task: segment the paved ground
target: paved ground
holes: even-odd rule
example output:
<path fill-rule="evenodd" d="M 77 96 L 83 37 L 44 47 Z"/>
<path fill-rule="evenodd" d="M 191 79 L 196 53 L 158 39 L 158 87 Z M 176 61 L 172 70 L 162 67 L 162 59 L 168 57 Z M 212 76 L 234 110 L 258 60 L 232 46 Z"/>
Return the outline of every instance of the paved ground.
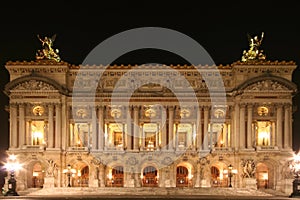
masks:
<path fill-rule="evenodd" d="M 229 200 L 246 200 L 250 199 L 263 200 L 291 200 L 288 195 L 272 190 L 264 190 L 262 191 L 258 190 L 246 189 L 224 188 L 197 188 L 187 189 L 145 188 L 56 188 L 54 189 L 35 189 L 19 192 L 20 196 L 0 196 L 0 199 L 24 199 L 24 200 L 28 199 L 38 200 L 42 199 L 51 200 L 65 200 L 69 199 L 80 200 L 128 200 L 132 199 L 137 200 L 165 200 L 189 200 L 187 199 L 196 200 L 212 200 L 216 199 Z M 295 199 L 300 199 L 300 197 Z"/>

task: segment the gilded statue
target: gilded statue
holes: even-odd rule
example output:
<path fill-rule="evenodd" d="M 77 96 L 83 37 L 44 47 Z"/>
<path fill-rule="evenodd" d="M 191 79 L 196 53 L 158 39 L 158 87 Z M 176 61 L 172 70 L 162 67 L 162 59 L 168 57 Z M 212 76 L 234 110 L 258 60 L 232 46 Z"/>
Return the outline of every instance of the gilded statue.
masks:
<path fill-rule="evenodd" d="M 248 34 L 247 34 L 249 42 L 250 49 L 248 51 L 244 50 L 243 52 L 242 61 L 245 62 L 249 61 L 250 60 L 264 60 L 266 59 L 266 55 L 265 57 L 263 50 L 260 49 L 264 36 L 264 32 L 262 32 L 261 37 L 255 36 L 253 38 Z"/>
<path fill-rule="evenodd" d="M 36 59 L 45 59 L 54 60 L 58 62 L 61 60 L 58 54 L 59 52 L 59 50 L 57 49 L 53 49 L 53 44 L 55 40 L 56 36 L 56 34 L 54 34 L 51 38 L 49 37 L 44 37 L 44 39 L 42 39 L 38 34 L 37 36 L 40 41 L 41 41 L 42 45 L 42 49 L 37 51 L 36 55 Z"/>

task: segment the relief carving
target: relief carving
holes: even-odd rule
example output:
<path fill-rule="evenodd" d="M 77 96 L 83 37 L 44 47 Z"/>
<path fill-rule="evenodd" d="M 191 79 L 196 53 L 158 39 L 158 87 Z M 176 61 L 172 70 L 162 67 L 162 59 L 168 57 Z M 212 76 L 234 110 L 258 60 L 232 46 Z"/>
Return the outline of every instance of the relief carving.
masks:
<path fill-rule="evenodd" d="M 53 86 L 41 81 L 34 80 L 31 80 L 24 82 L 16 86 L 14 89 L 19 90 L 55 90 L 55 88 Z"/>

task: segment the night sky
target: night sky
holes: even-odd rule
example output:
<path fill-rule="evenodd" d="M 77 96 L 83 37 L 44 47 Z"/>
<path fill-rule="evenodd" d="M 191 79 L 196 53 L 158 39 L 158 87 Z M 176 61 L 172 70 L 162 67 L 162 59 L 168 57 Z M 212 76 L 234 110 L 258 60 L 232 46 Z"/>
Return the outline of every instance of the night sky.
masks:
<path fill-rule="evenodd" d="M 277 4 L 273 1 L 264 1 L 264 3 L 257 1 L 241 1 L 237 2 L 223 1 L 219 2 L 211 1 L 184 1 L 180 4 L 175 1 L 122 1 L 106 3 L 97 0 L 98 5 L 84 1 L 77 3 L 73 1 L 34 1 L 30 3 L 23 1 L 17 2 L 11 1 L 0 6 L 0 19 L 1 23 L 0 34 L 0 82 L 2 91 L 9 78 L 8 73 L 4 66 L 7 61 L 34 60 L 36 51 L 42 47 L 36 35 L 47 36 L 57 35 L 54 47 L 59 49 L 62 60 L 75 64 L 80 64 L 91 50 L 104 40 L 120 32 L 139 27 L 162 27 L 178 31 L 191 37 L 204 47 L 211 56 L 216 64 L 230 64 L 241 59 L 243 49 L 248 49 L 247 33 L 253 36 L 258 35 L 263 31 L 265 35 L 262 46 L 269 60 L 292 60 L 300 65 L 300 25 L 299 16 L 300 6 L 290 1 L 281 1 Z M 119 57 L 114 63 L 121 64 L 161 63 L 166 64 L 185 64 L 185 60 L 179 56 L 165 51 L 157 50 L 138 50 Z M 0 130 L 0 150 L 8 149 L 8 113 L 3 109 L 8 103 L 8 98 L 1 92 L 0 114 L 1 118 Z M 294 114 L 293 132 L 294 138 L 294 150 L 298 151 L 300 144 L 300 108 Z M 300 69 L 296 69 L 293 76 L 294 82 L 300 87 Z M 300 104 L 300 99 L 297 94 L 294 99 L 296 106 Z"/>

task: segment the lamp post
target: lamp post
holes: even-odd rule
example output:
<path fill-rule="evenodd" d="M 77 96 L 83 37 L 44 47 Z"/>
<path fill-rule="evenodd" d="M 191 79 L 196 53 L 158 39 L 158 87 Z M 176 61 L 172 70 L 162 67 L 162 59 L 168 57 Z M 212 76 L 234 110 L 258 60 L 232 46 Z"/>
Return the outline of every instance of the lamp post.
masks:
<path fill-rule="evenodd" d="M 228 170 L 224 170 L 223 173 L 227 175 L 229 179 L 229 186 L 227 187 L 232 187 L 232 179 L 233 175 L 237 174 L 237 170 L 232 168 L 234 167 L 230 164 L 228 167 Z"/>
<path fill-rule="evenodd" d="M 300 197 L 300 153 L 299 151 L 297 155 L 294 155 L 293 161 L 289 164 L 290 169 L 294 176 L 295 177 L 293 183 L 293 191 L 290 197 Z"/>
<path fill-rule="evenodd" d="M 71 168 L 71 166 L 72 165 L 68 164 L 66 169 L 63 170 L 63 173 L 67 175 L 68 179 L 68 183 L 67 187 L 71 187 L 71 176 L 76 173 L 76 170 Z"/>
<path fill-rule="evenodd" d="M 21 168 L 21 165 L 17 162 L 16 157 L 16 156 L 12 154 L 13 155 L 9 155 L 8 161 L 5 165 L 5 167 L 10 173 L 10 179 L 8 181 L 8 190 L 5 194 L 5 196 L 19 196 L 19 195 L 16 191 L 16 186 L 15 171 Z"/>

